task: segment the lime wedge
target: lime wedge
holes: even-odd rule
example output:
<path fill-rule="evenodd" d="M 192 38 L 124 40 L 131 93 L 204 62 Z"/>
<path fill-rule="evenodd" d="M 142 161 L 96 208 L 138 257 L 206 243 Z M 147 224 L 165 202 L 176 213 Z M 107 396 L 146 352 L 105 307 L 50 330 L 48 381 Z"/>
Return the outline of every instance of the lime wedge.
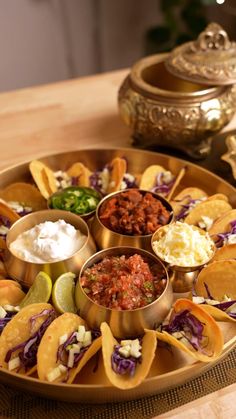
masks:
<path fill-rule="evenodd" d="M 52 293 L 52 301 L 55 308 L 59 313 L 63 313 L 68 312 L 76 313 L 77 309 L 76 308 L 74 299 L 75 287 L 75 282 L 74 280 L 76 276 L 73 272 L 66 272 L 58 277 L 53 286 Z"/>
<path fill-rule="evenodd" d="M 37 275 L 31 287 L 28 291 L 26 295 L 23 299 L 20 304 L 20 308 L 22 308 L 30 304 L 48 302 L 50 298 L 52 289 L 52 281 L 49 275 L 44 272 L 40 271 Z"/>

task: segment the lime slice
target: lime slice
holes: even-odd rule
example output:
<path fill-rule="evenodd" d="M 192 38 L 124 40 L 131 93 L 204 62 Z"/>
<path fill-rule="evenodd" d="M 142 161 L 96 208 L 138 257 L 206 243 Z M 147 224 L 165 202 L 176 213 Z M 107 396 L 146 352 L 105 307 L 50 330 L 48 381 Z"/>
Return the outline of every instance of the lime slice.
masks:
<path fill-rule="evenodd" d="M 28 291 L 26 295 L 23 299 L 20 304 L 20 308 L 22 308 L 30 304 L 48 302 L 50 298 L 52 289 L 52 281 L 49 275 L 44 272 L 40 271 L 37 275 L 31 287 Z"/>
<path fill-rule="evenodd" d="M 52 293 L 52 301 L 55 308 L 59 313 L 63 313 L 68 312 L 76 313 L 77 309 L 76 308 L 74 299 L 75 287 L 75 282 L 74 280 L 76 276 L 73 272 L 66 272 L 58 277 L 53 286 Z"/>

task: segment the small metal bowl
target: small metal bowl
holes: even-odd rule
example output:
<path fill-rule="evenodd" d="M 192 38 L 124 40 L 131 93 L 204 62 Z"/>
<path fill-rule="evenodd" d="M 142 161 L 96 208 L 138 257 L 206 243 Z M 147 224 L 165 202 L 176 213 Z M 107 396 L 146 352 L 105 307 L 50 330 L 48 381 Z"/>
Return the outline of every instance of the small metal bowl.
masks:
<path fill-rule="evenodd" d="M 144 328 L 154 329 L 165 319 L 171 307 L 173 299 L 172 285 L 169 279 L 167 271 L 164 265 L 160 262 L 156 256 L 151 253 L 144 250 L 131 247 L 115 247 L 99 251 L 86 262 L 81 269 L 78 281 L 77 280 L 75 291 L 75 301 L 80 314 L 92 329 L 96 329 L 100 327 L 101 323 L 105 321 L 110 325 L 112 332 L 116 338 L 132 337 L 136 337 L 143 334 Z M 105 257 L 126 255 L 130 256 L 134 254 L 139 254 L 153 265 L 157 265 L 164 273 L 167 279 L 165 288 L 162 294 L 153 302 L 143 307 L 132 310 L 120 310 L 108 308 L 98 304 L 88 297 L 81 286 L 80 281 L 84 271 L 89 267 L 99 262 Z"/>
<path fill-rule="evenodd" d="M 60 275 L 65 272 L 71 271 L 78 275 L 81 267 L 88 258 L 96 252 L 96 247 L 87 225 L 85 221 L 78 216 L 67 211 L 49 209 L 35 212 L 23 217 L 14 223 L 7 234 L 6 241 L 7 248 L 4 251 L 4 259 L 5 267 L 9 276 L 19 282 L 24 286 L 29 287 L 31 286 L 38 272 L 43 271 L 49 274 L 53 281 Z M 42 263 L 35 263 L 26 261 L 14 255 L 9 248 L 10 244 L 22 233 L 45 221 L 50 221 L 54 222 L 62 218 L 65 222 L 70 224 L 87 236 L 87 239 L 85 243 L 78 251 L 68 258 L 57 261 Z"/>
<path fill-rule="evenodd" d="M 207 264 L 211 261 L 215 253 L 216 248 L 212 240 L 212 254 L 210 258 L 202 264 L 191 266 L 186 266 L 172 265 L 162 258 L 155 250 L 153 245 L 154 241 L 158 240 L 166 231 L 168 227 L 167 226 L 163 226 L 154 233 L 152 237 L 151 242 L 152 250 L 158 258 L 166 267 L 168 271 L 172 285 L 173 291 L 177 293 L 184 293 L 188 292 L 192 290 L 193 284 L 201 268 Z M 204 231 L 194 225 L 193 227 L 197 229 L 204 234 Z"/>
<path fill-rule="evenodd" d="M 132 189 L 126 189 L 117 192 L 111 193 L 101 200 L 97 207 L 94 219 L 92 220 L 91 227 L 91 232 L 99 249 L 106 249 L 110 247 L 119 246 L 130 246 L 151 251 L 152 251 L 151 242 L 152 234 L 144 235 L 127 235 L 116 232 L 110 229 L 104 225 L 100 218 L 100 210 L 102 205 L 107 201 L 114 197 Z M 169 211 L 170 215 L 169 219 L 168 224 L 173 221 L 173 211 L 172 207 L 166 199 L 156 193 L 140 189 L 137 190 L 142 194 L 149 193 L 163 204 L 164 207 Z"/>
<path fill-rule="evenodd" d="M 84 214 L 76 214 L 86 221 L 90 223 L 92 218 L 94 217 L 96 210 L 96 208 L 91 211 Z M 58 196 L 63 193 L 63 190 L 61 190 L 56 192 L 49 197 L 47 201 L 47 205 L 48 209 L 54 209 L 51 205 L 51 201 L 52 197 L 57 196 Z M 92 188 L 88 187 L 86 187 L 86 189 L 95 192 L 99 198 L 99 202 L 102 198 L 102 195 L 97 191 Z M 69 210 L 64 210 L 67 211 L 71 212 L 74 214 L 76 213 L 72 211 L 68 209 Z M 68 188 L 71 188 L 69 187 L 64 189 L 64 193 Z M 85 188 L 85 187 L 78 187 L 81 188 Z"/>

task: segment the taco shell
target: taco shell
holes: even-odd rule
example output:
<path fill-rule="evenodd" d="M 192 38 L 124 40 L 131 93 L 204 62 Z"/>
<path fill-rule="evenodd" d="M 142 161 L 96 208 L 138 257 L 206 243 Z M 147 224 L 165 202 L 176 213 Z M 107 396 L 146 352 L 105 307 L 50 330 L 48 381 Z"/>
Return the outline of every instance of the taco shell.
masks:
<path fill-rule="evenodd" d="M 65 334 L 71 335 L 80 325 L 86 325 L 83 319 L 77 315 L 72 313 L 64 313 L 53 321 L 45 332 L 38 349 L 37 358 L 37 367 L 39 379 L 47 381 L 47 375 L 59 364 L 57 361 L 57 353 L 59 345 L 59 338 Z M 69 374 L 67 380 L 68 383 L 72 383 L 80 371 L 89 360 L 101 347 L 101 336 L 93 341 L 91 345 L 84 354 L 76 367 L 69 370 Z M 53 382 L 62 382 L 65 378 L 65 373 Z"/>
<path fill-rule="evenodd" d="M 46 201 L 42 195 L 36 187 L 28 183 L 22 182 L 18 182 L 11 184 L 5 188 L 0 191 L 0 198 L 7 202 L 10 201 L 18 202 L 27 206 L 31 207 L 33 211 L 35 211 L 47 208 Z"/>
<path fill-rule="evenodd" d="M 199 199 L 206 198 L 208 197 L 207 193 L 201 189 L 196 187 L 188 187 L 186 188 L 185 188 L 174 197 L 175 198 L 170 201 L 170 203 L 173 209 L 175 216 L 177 216 L 182 210 L 184 205 L 188 204 L 190 199 L 194 199 L 195 200 Z"/>
<path fill-rule="evenodd" d="M 221 331 L 218 325 L 212 317 L 200 306 L 187 299 L 180 299 L 175 302 L 173 308 L 173 312 L 177 313 L 184 310 L 189 310 L 204 326 L 203 335 L 208 338 L 207 344 L 201 352 L 191 348 L 190 346 L 187 346 L 182 342 L 170 334 L 164 331 L 162 332 L 156 331 L 157 340 L 158 339 L 176 347 L 182 350 L 199 361 L 206 362 L 213 361 L 219 357 L 223 349 L 224 339 Z"/>
<path fill-rule="evenodd" d="M 36 318 L 33 326 L 31 331 L 30 318 L 35 315 L 39 314 L 44 310 L 50 310 L 54 308 L 51 305 L 46 303 L 36 303 L 27 306 L 19 311 L 10 321 L 5 327 L 0 337 L 0 368 L 8 369 L 8 365 L 5 361 L 5 358 L 8 351 L 18 345 L 28 340 L 32 334 L 36 332 L 45 320 L 45 316 Z M 26 373 L 29 375 L 36 370 L 36 365 Z M 19 373 L 25 374 L 24 370 Z"/>
<path fill-rule="evenodd" d="M 152 165 L 148 167 L 147 167 L 143 173 L 140 182 L 140 186 L 139 184 L 140 189 L 149 190 L 150 190 L 155 186 L 155 182 L 156 176 L 160 173 L 166 172 L 166 169 L 160 165 Z"/>
<path fill-rule="evenodd" d="M 216 200 L 208 200 L 200 202 L 197 206 L 193 208 L 185 218 L 185 222 L 192 225 L 198 225 L 198 223 L 202 221 L 202 217 L 208 217 L 214 221 L 218 218 L 223 214 L 232 209 L 231 205 L 226 201 L 224 200 L 218 199 L 214 199 Z"/>
<path fill-rule="evenodd" d="M 6 279 L 0 279 L 0 306 L 4 305 L 9 304 L 13 306 L 19 305 L 19 304 L 25 296 L 25 294 L 22 289 L 21 290 L 20 284 L 15 281 Z"/>
<path fill-rule="evenodd" d="M 204 284 L 205 282 L 208 286 L 211 294 L 215 300 L 219 301 L 223 301 L 225 295 L 226 295 L 233 300 L 236 300 L 236 260 L 222 260 L 220 261 L 216 261 L 211 263 L 201 270 L 198 276 L 194 287 L 197 295 L 207 298 L 207 293 Z"/>
<path fill-rule="evenodd" d="M 236 220 L 236 209 L 232 209 L 223 214 L 213 223 L 212 227 L 208 231 L 210 235 L 212 235 L 229 232 L 231 230 L 231 226 L 230 224 L 231 222 Z"/>
<path fill-rule="evenodd" d="M 123 390 L 133 388 L 137 386 L 145 379 L 148 374 L 153 360 L 155 355 L 156 345 L 156 334 L 154 330 L 145 330 L 145 333 L 142 339 L 142 362 L 137 364 L 135 374 L 131 378 L 128 374 L 122 375 L 118 374 L 113 371 L 111 364 L 111 358 L 113 351 L 114 346 L 118 344 L 116 340 L 113 336 L 110 328 L 107 323 L 103 322 L 101 325 L 102 339 L 102 347 L 103 359 L 106 375 L 112 385 L 119 388 Z"/>
<path fill-rule="evenodd" d="M 111 169 L 110 170 L 110 176 L 109 183 L 107 191 L 107 193 L 111 193 L 117 191 L 119 191 L 121 187 L 121 183 L 124 176 L 127 170 L 127 164 L 125 158 L 115 157 L 110 163 L 109 165 Z"/>
<path fill-rule="evenodd" d="M 38 188 L 42 195 L 45 199 L 48 199 L 50 195 L 51 195 L 57 191 L 56 180 L 54 174 L 54 173 L 50 168 L 40 161 L 38 160 L 34 160 L 29 164 L 29 168 L 32 176 Z"/>
<path fill-rule="evenodd" d="M 7 218 L 10 222 L 12 224 L 16 221 L 21 218 L 16 212 L 7 205 L 7 203 L 0 199 L 0 215 Z"/>
<path fill-rule="evenodd" d="M 211 262 L 223 260 L 236 259 L 236 243 L 231 243 L 233 244 L 227 244 L 216 250 L 215 254 Z"/>
<path fill-rule="evenodd" d="M 92 173 L 87 167 L 82 164 L 84 163 L 76 162 L 78 163 L 74 163 L 67 171 L 68 176 L 78 178 L 78 186 L 90 187 L 90 182 L 89 180 L 90 176 Z"/>

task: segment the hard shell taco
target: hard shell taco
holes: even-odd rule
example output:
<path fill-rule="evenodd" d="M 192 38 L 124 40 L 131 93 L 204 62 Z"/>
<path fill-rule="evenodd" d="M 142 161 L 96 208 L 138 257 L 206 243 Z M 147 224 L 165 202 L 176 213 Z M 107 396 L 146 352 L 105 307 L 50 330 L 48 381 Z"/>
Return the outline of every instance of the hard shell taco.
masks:
<path fill-rule="evenodd" d="M 0 337 L 0 368 L 6 369 L 10 371 L 18 372 L 22 374 L 30 375 L 36 371 L 37 365 L 37 352 L 39 344 L 46 329 L 56 316 L 55 311 L 51 305 L 46 303 L 36 303 L 27 306 L 18 312 L 5 327 Z"/>
<path fill-rule="evenodd" d="M 199 274 L 196 282 L 194 286 L 194 292 L 193 301 L 201 305 L 201 307 L 219 321 L 231 321 L 236 322 L 236 260 L 220 260 L 212 263 L 205 267 Z"/>
<path fill-rule="evenodd" d="M 101 338 L 100 333 L 88 330 L 85 321 L 77 315 L 72 313 L 65 313 L 53 321 L 45 333 L 39 346 L 37 357 L 37 368 L 39 379 L 51 382 L 64 382 L 71 383 L 75 380 L 76 376 L 93 355 L 95 355 L 101 347 Z"/>
<path fill-rule="evenodd" d="M 141 176 L 139 188 L 146 190 L 149 190 L 156 193 L 168 198 L 173 194 L 176 188 L 179 184 L 185 173 L 185 168 L 181 169 L 177 177 L 171 171 L 167 170 L 161 165 L 152 165 L 147 167 Z"/>
<path fill-rule="evenodd" d="M 43 209 L 47 207 L 46 201 L 42 195 L 36 187 L 28 183 L 22 182 L 17 182 L 9 185 L 0 191 L 0 198 L 4 200 L 10 208 L 16 212 L 21 216 L 25 215 L 31 212 Z"/>
<path fill-rule="evenodd" d="M 198 226 L 207 230 L 209 230 L 215 220 L 216 220 L 223 214 L 232 209 L 232 207 L 226 200 L 222 199 L 208 199 L 201 202 L 193 208 L 191 210 L 184 220 L 186 223 Z"/>
<path fill-rule="evenodd" d="M 103 322 L 101 325 L 102 339 L 102 349 L 104 365 L 106 374 L 111 384 L 121 389 L 129 389 L 138 386 L 145 378 L 148 374 L 155 355 L 156 345 L 156 335 L 154 330 L 145 330 L 144 336 L 140 339 L 129 340 L 131 339 L 122 340 L 119 342 L 114 338 L 110 328 L 107 323 Z"/>
<path fill-rule="evenodd" d="M 215 360 L 221 354 L 223 347 L 223 336 L 219 327 L 213 318 L 198 305 L 187 299 L 180 299 L 175 302 L 170 317 L 170 319 L 167 324 L 161 326 L 159 331 L 156 331 L 157 340 L 158 339 L 176 347 L 184 351 L 196 359 L 203 362 L 209 362 Z"/>
<path fill-rule="evenodd" d="M 219 248 L 225 245 L 230 244 L 236 243 L 236 209 L 231 209 L 223 214 L 213 223 L 212 227 L 208 231 L 211 236 L 214 240 L 217 247 Z"/>
<path fill-rule="evenodd" d="M 175 218 L 177 221 L 182 220 L 180 221 L 185 220 L 186 217 L 190 212 L 193 208 L 201 202 L 207 199 L 208 196 L 206 192 L 199 188 L 195 187 L 188 187 L 186 188 L 185 188 L 174 197 L 170 202 L 174 212 Z"/>

